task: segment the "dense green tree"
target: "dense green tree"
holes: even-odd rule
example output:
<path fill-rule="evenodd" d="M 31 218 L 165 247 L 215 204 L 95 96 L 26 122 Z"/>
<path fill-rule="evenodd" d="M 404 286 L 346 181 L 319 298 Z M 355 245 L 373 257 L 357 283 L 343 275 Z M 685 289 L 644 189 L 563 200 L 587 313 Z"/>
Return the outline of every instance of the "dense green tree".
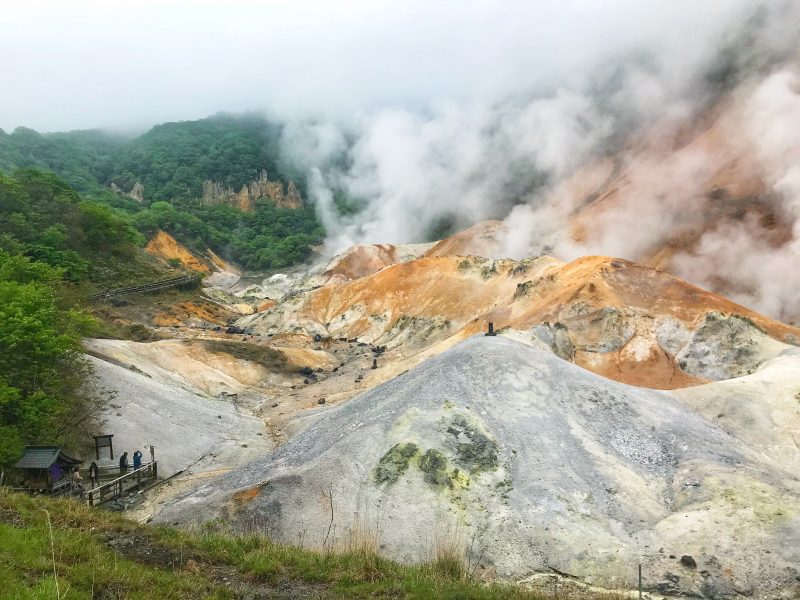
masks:
<path fill-rule="evenodd" d="M 82 312 L 64 306 L 58 297 L 62 271 L 29 258 L 0 251 L 0 464 L 8 464 L 17 458 L 24 444 L 61 441 L 85 407 L 85 397 L 78 391 L 88 370 L 80 351 L 80 338 L 91 322 Z"/>
<path fill-rule="evenodd" d="M 19 252 L 47 264 L 61 269 L 66 279 L 75 282 L 83 280 L 90 272 L 90 263 L 95 254 L 129 257 L 135 244 L 142 242 L 142 237 L 131 225 L 126 214 L 102 204 L 84 200 L 68 185 L 54 174 L 33 169 L 22 169 L 15 172 L 14 177 L 0 176 L 0 234 L 7 240 L 0 247 L 10 248 L 8 240 L 12 240 Z"/>
<path fill-rule="evenodd" d="M 148 202 L 162 200 L 193 199 L 201 196 L 203 180 L 212 180 L 237 190 L 257 177 L 260 170 L 266 170 L 274 178 L 286 178 L 281 166 L 279 145 L 281 126 L 255 115 L 239 116 L 220 114 L 209 118 L 195 121 L 184 121 L 159 125 L 122 147 L 112 158 L 113 168 L 110 181 L 128 191 L 137 180 L 143 184 L 145 198 Z"/>

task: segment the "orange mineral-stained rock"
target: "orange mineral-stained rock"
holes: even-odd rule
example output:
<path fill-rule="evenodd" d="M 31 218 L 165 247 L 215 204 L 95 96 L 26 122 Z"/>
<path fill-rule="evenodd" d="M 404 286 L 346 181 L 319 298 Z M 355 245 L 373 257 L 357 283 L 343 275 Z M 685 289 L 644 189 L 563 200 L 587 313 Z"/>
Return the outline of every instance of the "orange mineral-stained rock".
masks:
<path fill-rule="evenodd" d="M 400 262 L 396 247 L 388 244 L 378 244 L 374 245 L 359 245 L 353 246 L 339 256 L 327 267 L 322 276 L 326 282 L 342 282 L 360 278 L 369 275 L 386 267 Z"/>
<path fill-rule="evenodd" d="M 453 346 L 455 342 L 484 330 L 489 321 L 497 328 L 533 342 L 544 340 L 561 356 L 605 377 L 640 386 L 667 389 L 705 383 L 705 377 L 682 370 L 675 355 L 695 330 L 703 325 L 710 315 L 736 315 L 752 326 L 753 335 L 767 336 L 779 343 L 800 341 L 800 331 L 656 269 L 625 260 L 601 256 L 584 257 L 566 264 L 549 256 L 517 261 L 508 259 L 494 260 L 473 256 L 427 256 L 392 265 L 360 278 L 331 284 L 304 293 L 248 319 L 247 325 L 268 333 L 303 330 L 308 334 L 353 339 L 398 350 L 414 363 Z M 670 336 L 680 338 L 682 346 L 673 347 Z"/>
<path fill-rule="evenodd" d="M 391 265 L 417 258 L 431 248 L 435 244 L 413 244 L 401 245 L 379 244 L 355 245 L 335 257 L 326 267 L 322 275 L 322 279 L 325 284 L 345 282 L 367 276 Z"/>
<path fill-rule="evenodd" d="M 263 312 L 272 308 L 276 305 L 276 301 L 267 299 L 258 304 L 255 309 L 256 312 Z"/>
<path fill-rule="evenodd" d="M 470 255 L 486 257 L 501 257 L 503 245 L 502 241 L 505 236 L 507 229 L 504 222 L 494 220 L 481 222 L 465 230 L 438 242 L 427 252 L 425 256 L 463 256 Z"/>
<path fill-rule="evenodd" d="M 145 250 L 152 255 L 167 260 L 179 260 L 183 266 L 191 270 L 202 273 L 210 273 L 210 268 L 170 235 L 163 231 L 159 231 L 148 243 Z"/>
<path fill-rule="evenodd" d="M 166 327 L 185 326 L 193 320 L 202 321 L 216 325 L 225 325 L 232 315 L 231 312 L 215 304 L 207 302 L 203 303 L 184 301 L 172 305 L 163 310 L 156 313 L 151 320 L 152 324 L 158 327 Z"/>

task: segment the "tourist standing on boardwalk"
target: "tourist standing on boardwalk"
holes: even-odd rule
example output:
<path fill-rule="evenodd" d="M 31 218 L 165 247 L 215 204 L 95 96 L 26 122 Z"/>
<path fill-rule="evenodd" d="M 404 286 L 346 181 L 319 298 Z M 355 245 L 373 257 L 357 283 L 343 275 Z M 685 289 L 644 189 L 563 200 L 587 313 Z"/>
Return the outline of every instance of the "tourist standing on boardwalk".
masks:
<path fill-rule="evenodd" d="M 98 487 L 99 483 L 99 468 L 94 460 L 90 465 L 88 473 L 89 473 L 90 483 L 92 489 Z"/>

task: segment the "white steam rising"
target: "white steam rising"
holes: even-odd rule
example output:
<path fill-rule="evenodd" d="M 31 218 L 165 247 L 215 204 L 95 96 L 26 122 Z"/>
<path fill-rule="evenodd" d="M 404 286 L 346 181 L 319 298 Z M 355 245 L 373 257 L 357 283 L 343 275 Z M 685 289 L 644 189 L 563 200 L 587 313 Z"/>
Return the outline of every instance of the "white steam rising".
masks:
<path fill-rule="evenodd" d="M 794 71 L 782 70 L 765 79 L 746 100 L 742 134 L 754 150 L 752 158 L 761 170 L 765 184 L 772 192 L 790 226 L 787 239 L 772 240 L 773 234 L 752 214 L 739 223 L 724 223 L 704 234 L 696 252 L 676 256 L 675 263 L 677 270 L 701 285 L 712 287 L 719 278 L 733 285 L 733 298 L 784 320 L 797 320 L 800 315 L 800 172 L 800 78 Z"/>
<path fill-rule="evenodd" d="M 800 256 L 800 102 L 797 77 L 789 70 L 777 70 L 764 56 L 780 56 L 785 69 L 786 51 L 800 24 L 797 11 L 787 4 L 758 13 L 759 1 L 693 3 L 671 3 L 637 25 L 636 35 L 610 27 L 605 36 L 591 36 L 558 78 L 549 77 L 546 89 L 535 73 L 501 97 L 436 102 L 421 110 L 398 108 L 362 112 L 352 119 L 309 125 L 300 119 L 287 129 L 285 149 L 296 162 L 309 168 L 309 191 L 330 234 L 328 248 L 333 253 L 355 243 L 401 243 L 422 241 L 443 222 L 458 230 L 485 219 L 504 218 L 507 232 L 501 254 L 517 258 L 546 251 L 566 260 L 585 254 L 606 254 L 659 264 L 698 284 L 730 293 L 735 299 L 777 317 L 793 319 L 800 315 L 800 299 L 794 297 L 800 273 L 794 266 Z M 778 240 L 755 215 L 703 224 L 710 213 L 728 215 L 732 209 L 721 207 L 729 196 L 739 199 L 748 195 L 769 197 L 775 212 L 790 221 L 791 236 Z M 706 78 L 717 62 L 728 60 L 739 71 L 721 74 L 715 91 Z M 354 198 L 363 204 L 356 214 L 343 214 L 336 198 Z M 583 44 L 566 32 L 562 44 Z M 767 184 L 768 190 L 751 184 L 754 180 Z M 566 3 L 575 9 L 592 3 Z M 728 87 L 715 100 L 720 84 Z M 708 197 L 719 186 L 721 197 Z"/>

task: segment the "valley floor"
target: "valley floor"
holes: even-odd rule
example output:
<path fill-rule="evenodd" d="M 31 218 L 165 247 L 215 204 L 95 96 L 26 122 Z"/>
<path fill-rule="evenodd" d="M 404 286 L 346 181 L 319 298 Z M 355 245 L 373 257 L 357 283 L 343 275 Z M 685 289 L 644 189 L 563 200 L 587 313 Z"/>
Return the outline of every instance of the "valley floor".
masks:
<path fill-rule="evenodd" d="M 201 290 L 171 290 L 155 296 L 121 299 L 96 306 L 99 317 L 137 334 L 132 339 L 85 339 L 98 391 L 110 398 L 102 415 L 118 449 L 155 446 L 163 483 L 128 508 L 127 517 L 170 527 L 212 524 L 202 535 L 126 524 L 121 535 L 85 541 L 98 546 L 91 564 L 120 558 L 154 571 L 147 577 L 175 576 L 173 597 L 313 597 L 488 598 L 524 597 L 522 589 L 481 587 L 430 566 L 432 539 L 443 522 L 464 526 L 477 576 L 545 589 L 547 597 L 594 597 L 596 586 L 630 591 L 636 584 L 636 565 L 644 566 L 645 590 L 678 597 L 794 597 L 797 587 L 798 464 L 800 332 L 659 272 L 617 259 L 595 256 L 565 264 L 548 257 L 515 261 L 466 256 L 397 257 L 384 246 L 354 248 L 323 269 L 255 278 L 220 272 L 207 277 Z M 380 542 L 354 554 L 337 551 L 344 537 L 371 519 L 381 524 Z M 258 522 L 271 539 L 213 533 L 222 521 L 226 531 L 250 532 Z M 120 520 L 84 515 L 102 531 Z M 489 321 L 499 327 L 500 337 L 477 336 Z M 182 576 L 188 572 L 200 591 L 184 591 Z M 402 567 L 380 555 L 420 567 Z M 317 548 L 307 552 L 284 544 Z"/>

